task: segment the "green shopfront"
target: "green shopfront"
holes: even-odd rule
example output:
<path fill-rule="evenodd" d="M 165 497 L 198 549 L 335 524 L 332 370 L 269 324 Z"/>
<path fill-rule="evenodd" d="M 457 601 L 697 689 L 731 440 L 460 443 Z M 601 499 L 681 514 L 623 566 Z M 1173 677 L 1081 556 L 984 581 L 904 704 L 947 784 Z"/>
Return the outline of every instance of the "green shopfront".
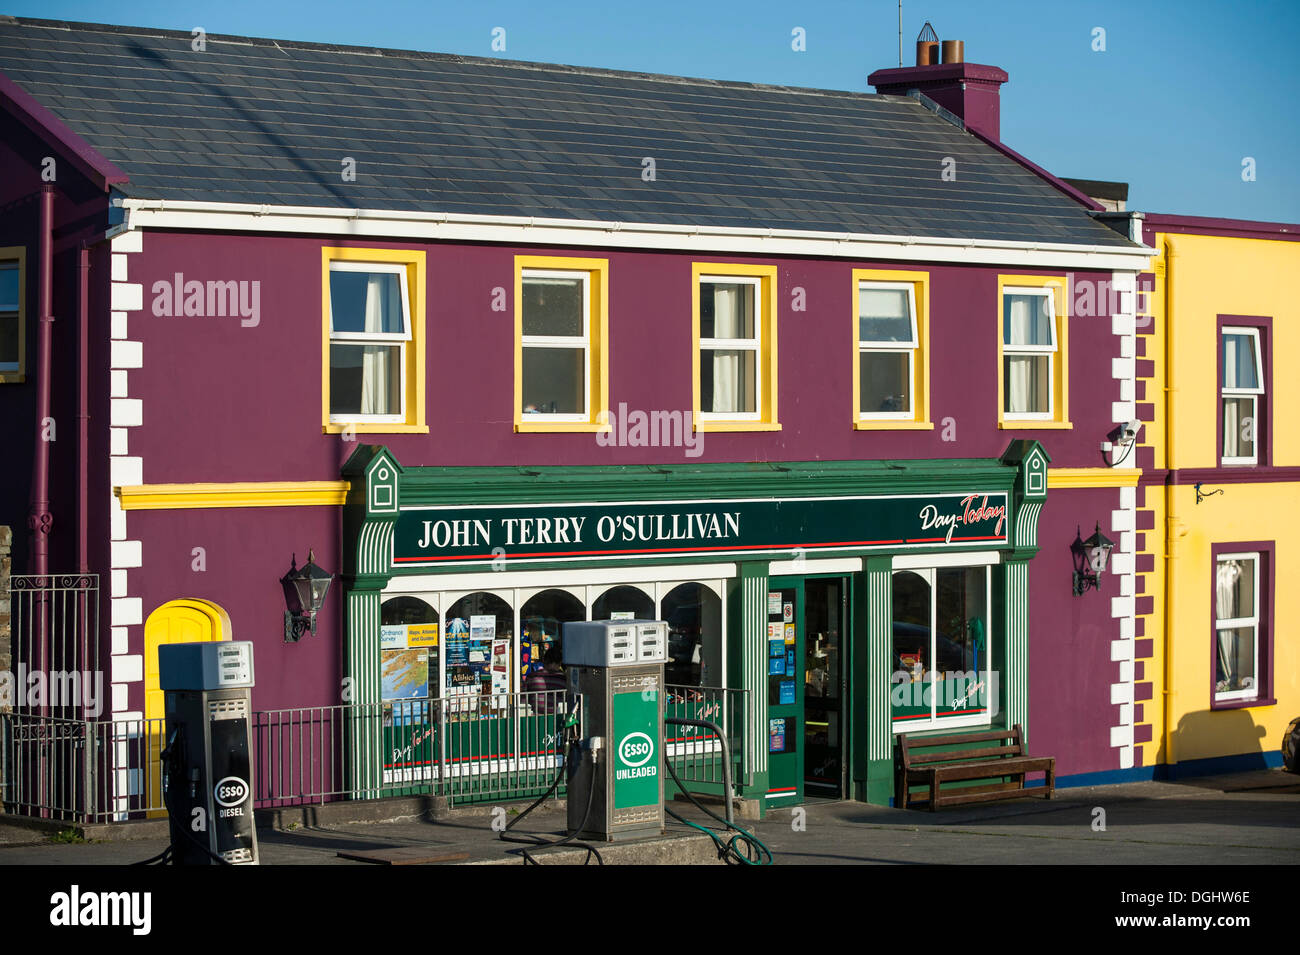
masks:
<path fill-rule="evenodd" d="M 638 618 L 667 619 L 671 636 L 665 682 L 685 699 L 714 699 L 717 687 L 744 701 L 734 712 L 746 796 L 771 809 L 819 796 L 889 803 L 894 789 L 893 740 L 897 733 L 1028 726 L 1027 563 L 1037 553 L 1037 520 L 1046 495 L 1048 456 L 1034 441 L 1013 441 L 1000 459 L 724 464 L 643 467 L 405 468 L 382 446 L 360 446 L 343 469 L 350 486 L 343 518 L 345 617 L 343 668 L 352 703 L 386 708 L 382 738 L 353 738 L 354 786 L 379 794 L 420 778 L 402 727 L 427 724 L 426 700 L 438 700 L 442 719 L 474 721 L 476 733 L 499 724 L 485 748 L 493 759 L 511 746 L 504 720 L 491 720 L 493 701 L 536 688 L 566 621 Z M 554 774 L 554 750 L 532 746 L 524 754 L 534 768 Z M 554 728 L 548 708 L 534 705 L 532 721 Z"/>

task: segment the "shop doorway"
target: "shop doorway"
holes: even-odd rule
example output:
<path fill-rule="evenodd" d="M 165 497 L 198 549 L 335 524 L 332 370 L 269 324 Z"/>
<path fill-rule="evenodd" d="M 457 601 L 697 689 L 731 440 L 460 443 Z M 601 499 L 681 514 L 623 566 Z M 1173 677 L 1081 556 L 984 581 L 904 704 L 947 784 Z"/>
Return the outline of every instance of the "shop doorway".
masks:
<path fill-rule="evenodd" d="M 846 692 L 842 651 L 849 617 L 847 577 L 770 577 L 767 595 L 767 676 L 769 783 L 766 802 L 770 809 L 800 803 L 808 796 L 839 798 L 845 793 L 844 724 L 841 715 Z"/>
<path fill-rule="evenodd" d="M 807 796 L 842 798 L 846 792 L 845 779 L 843 701 L 847 698 L 842 649 L 848 618 L 848 580 L 842 577 L 805 579 L 804 588 L 803 656 L 804 702 L 804 787 Z"/>

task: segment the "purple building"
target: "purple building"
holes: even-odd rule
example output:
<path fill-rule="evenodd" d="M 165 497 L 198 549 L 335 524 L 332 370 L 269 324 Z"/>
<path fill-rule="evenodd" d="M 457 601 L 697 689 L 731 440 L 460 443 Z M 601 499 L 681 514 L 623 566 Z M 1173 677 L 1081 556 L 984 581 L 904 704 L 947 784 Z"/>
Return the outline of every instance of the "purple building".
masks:
<path fill-rule="evenodd" d="M 248 638 L 257 646 L 256 709 L 302 726 L 308 712 L 373 714 L 373 727 L 338 736 L 342 777 L 258 784 L 261 801 L 389 794 L 436 783 L 467 799 L 489 755 L 463 748 L 469 727 L 521 719 L 513 708 L 566 620 L 666 618 L 673 632 L 668 677 L 683 711 L 721 713 L 736 743 L 745 796 L 776 807 L 819 795 L 888 802 L 894 792 L 894 735 L 1023 726 L 1032 750 L 1078 781 L 1132 767 L 1135 465 L 1117 426 L 1134 418 L 1136 280 L 1151 253 L 1094 202 L 999 143 L 998 69 L 961 62 L 874 73 L 880 94 L 810 90 L 391 51 L 19 19 L 0 22 L 0 424 L 13 466 L 0 471 L 0 523 L 15 527 L 15 570 L 29 575 L 98 574 L 103 609 L 80 663 L 106 673 L 104 719 L 139 722 L 162 717 L 155 650 L 171 640 Z M 282 575 L 309 555 L 337 578 L 308 633 L 287 629 Z M 154 805 L 149 757 L 121 747 L 110 768 L 110 804 L 120 812 Z M 1096 588 L 1076 597 L 1075 541 L 1099 528 L 1117 543 Z M 417 754 L 428 714 L 443 721 L 437 757 Z M 707 757 L 711 742 L 680 738 L 669 756 Z M 555 765 L 545 749 L 505 754 L 535 770 Z"/>

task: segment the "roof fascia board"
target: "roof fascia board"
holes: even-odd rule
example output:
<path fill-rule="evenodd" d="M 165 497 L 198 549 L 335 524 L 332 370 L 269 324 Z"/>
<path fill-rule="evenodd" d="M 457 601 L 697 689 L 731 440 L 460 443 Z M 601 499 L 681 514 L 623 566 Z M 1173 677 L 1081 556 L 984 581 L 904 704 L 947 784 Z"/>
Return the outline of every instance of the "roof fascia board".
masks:
<path fill-rule="evenodd" d="M 129 176 L 72 130 L 4 73 L 0 71 L 0 106 L 39 137 L 54 145 L 61 146 L 73 163 L 101 189 L 107 192 L 111 186 L 129 183 Z"/>
<path fill-rule="evenodd" d="M 395 239 L 506 243 L 525 245 L 590 246 L 754 255 L 784 255 L 1008 265 L 1049 268 L 1066 267 L 1127 271 L 1143 269 L 1156 250 L 1143 246 L 1121 247 L 908 236 L 896 236 L 775 229 L 760 230 L 541 218 L 328 208 L 124 198 L 113 201 L 125 209 L 127 229 L 154 229 L 296 233 Z"/>

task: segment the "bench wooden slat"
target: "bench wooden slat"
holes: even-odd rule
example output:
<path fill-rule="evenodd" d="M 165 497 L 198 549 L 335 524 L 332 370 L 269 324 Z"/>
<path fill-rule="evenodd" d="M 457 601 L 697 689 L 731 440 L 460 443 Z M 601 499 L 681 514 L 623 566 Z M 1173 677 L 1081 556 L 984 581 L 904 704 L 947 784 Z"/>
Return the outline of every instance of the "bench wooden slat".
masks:
<path fill-rule="evenodd" d="M 1009 758 L 1022 756 L 1022 746 L 1016 745 L 996 748 L 987 748 L 915 755 L 909 754 L 909 763 L 914 764 L 928 763 L 996 757 Z"/>
<path fill-rule="evenodd" d="M 982 742 L 1015 738 L 1018 744 L 1022 737 L 1018 725 L 1011 730 L 968 734 L 927 737 L 909 738 L 907 734 L 902 735 L 898 738 L 904 742 L 909 749 L 914 749 L 938 746 L 951 746 L 974 742 Z"/>

